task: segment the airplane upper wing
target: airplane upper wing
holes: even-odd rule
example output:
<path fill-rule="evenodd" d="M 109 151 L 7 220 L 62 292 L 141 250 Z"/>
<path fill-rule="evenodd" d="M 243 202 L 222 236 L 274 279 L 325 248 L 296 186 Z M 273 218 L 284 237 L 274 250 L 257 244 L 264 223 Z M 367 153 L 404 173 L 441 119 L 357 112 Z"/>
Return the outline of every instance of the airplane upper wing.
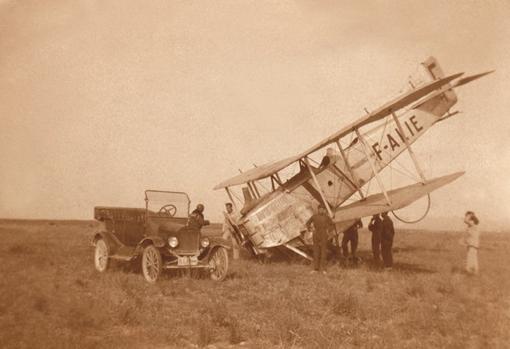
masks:
<path fill-rule="evenodd" d="M 492 71 L 489 71 L 477 74 L 470 76 L 465 77 L 455 82 L 452 86 L 452 88 L 458 87 L 466 84 L 470 82 L 478 79 L 482 77 L 492 73 L 496 71 L 494 70 L 490 70 Z"/>
<path fill-rule="evenodd" d="M 394 112 L 422 98 L 464 74 L 458 73 L 439 79 L 435 80 L 407 92 L 343 128 L 300 154 L 278 161 L 262 165 L 242 173 L 218 184 L 214 188 L 215 190 L 240 184 L 268 177 L 297 161 L 318 150 L 336 141 L 352 132 L 355 129 L 381 119 Z"/>
<path fill-rule="evenodd" d="M 446 91 L 457 87 L 462 86 L 470 82 L 478 79 L 494 72 L 494 70 L 482 73 L 461 78 L 450 85 L 445 86 L 441 89 L 434 92 L 430 94 L 425 98 L 420 100 L 413 105 L 410 109 L 414 109 L 419 107 L 428 101 L 442 94 Z"/>
<path fill-rule="evenodd" d="M 252 181 L 268 177 L 293 163 L 301 158 L 297 156 L 293 156 L 285 159 L 265 164 L 254 168 L 240 174 L 220 183 L 214 187 L 214 190 L 241 184 Z"/>
<path fill-rule="evenodd" d="M 464 174 L 464 172 L 458 172 L 452 174 L 428 180 L 424 183 L 418 183 L 392 190 L 387 193 L 392 205 L 388 205 L 384 195 L 380 193 L 369 196 L 364 199 L 342 207 L 336 210 L 333 222 L 338 223 L 385 212 L 399 209 L 408 205 L 435 190 L 455 180 Z"/>

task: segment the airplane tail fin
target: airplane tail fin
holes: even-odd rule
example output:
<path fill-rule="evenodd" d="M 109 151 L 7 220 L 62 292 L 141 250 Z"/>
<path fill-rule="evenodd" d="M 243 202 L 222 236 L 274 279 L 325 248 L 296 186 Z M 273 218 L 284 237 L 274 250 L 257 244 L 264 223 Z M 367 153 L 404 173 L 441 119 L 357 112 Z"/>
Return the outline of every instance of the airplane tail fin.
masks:
<path fill-rule="evenodd" d="M 457 96 L 452 88 L 451 84 L 446 84 L 441 89 L 443 92 L 419 105 L 418 109 L 431 113 L 441 118 L 451 107 L 457 103 Z M 440 79 L 444 77 L 445 75 L 436 58 L 431 56 L 421 64 L 423 68 L 422 78 L 428 81 Z"/>

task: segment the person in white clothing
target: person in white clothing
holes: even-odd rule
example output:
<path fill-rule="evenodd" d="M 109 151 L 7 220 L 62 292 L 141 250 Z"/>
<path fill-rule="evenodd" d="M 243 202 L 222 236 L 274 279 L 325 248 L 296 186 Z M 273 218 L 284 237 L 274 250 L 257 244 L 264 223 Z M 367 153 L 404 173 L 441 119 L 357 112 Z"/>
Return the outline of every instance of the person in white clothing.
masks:
<path fill-rule="evenodd" d="M 231 223 L 234 223 L 236 214 L 234 212 L 232 203 L 225 203 L 226 212 L 224 212 L 225 218 L 222 229 L 223 234 L 222 238 L 229 240 L 231 240 L 232 246 L 233 255 L 233 259 L 235 260 L 239 259 L 239 247 L 237 242 L 234 236 L 233 228 Z"/>
<path fill-rule="evenodd" d="M 467 273 L 472 274 L 478 274 L 479 269 L 478 262 L 478 254 L 480 235 L 478 228 L 479 221 L 474 212 L 468 210 L 465 215 L 464 222 L 467 226 L 464 242 L 467 249 L 466 268 Z"/>

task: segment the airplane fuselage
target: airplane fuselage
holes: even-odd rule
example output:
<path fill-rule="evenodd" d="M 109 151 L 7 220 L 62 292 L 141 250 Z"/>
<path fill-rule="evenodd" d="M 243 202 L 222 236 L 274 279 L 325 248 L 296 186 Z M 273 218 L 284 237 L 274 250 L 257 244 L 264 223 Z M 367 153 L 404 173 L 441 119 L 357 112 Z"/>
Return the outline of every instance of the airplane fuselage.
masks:
<path fill-rule="evenodd" d="M 260 199 L 260 204 L 256 203 L 238 222 L 241 230 L 258 251 L 295 241 L 299 238 L 306 240 L 306 223 L 312 215 L 316 206 L 324 201 L 328 203 L 331 213 L 340 207 L 355 193 L 400 155 L 432 126 L 444 116 L 457 101 L 456 95 L 448 86 L 444 86 L 440 93 L 424 101 L 415 108 L 410 109 L 398 115 L 389 115 L 384 123 L 368 130 L 354 129 L 352 134 L 356 136 L 342 152 L 338 148 L 342 142 L 330 144 L 337 149 L 328 152 L 328 160 L 319 167 L 307 167 L 303 164 L 300 172 L 291 178 L 279 188 Z M 426 79 L 436 79 L 444 76 L 435 58 L 431 58 L 423 63 Z M 344 220 L 336 216 L 338 234 L 350 226 L 353 221 Z M 310 174 L 310 169 L 314 172 L 315 178 Z"/>
<path fill-rule="evenodd" d="M 257 205 L 243 216 L 239 223 L 244 234 L 248 236 L 256 248 L 263 249 L 278 246 L 300 237 L 306 229 L 306 223 L 313 213 L 315 208 L 321 201 L 320 190 L 333 211 L 340 206 L 375 176 L 369 161 L 372 161 L 377 173 L 383 169 L 406 150 L 408 144 L 412 144 L 428 130 L 432 125 L 438 121 L 441 117 L 422 110 L 415 109 L 398 116 L 403 130 L 401 132 L 395 121 L 391 119 L 386 123 L 361 133 L 366 143 L 356 138 L 344 151 L 346 161 L 339 153 L 331 157 L 329 165 L 323 168 L 313 168 L 319 186 L 316 185 L 307 168 L 303 167 L 299 173 L 291 178 L 279 188 L 261 200 L 261 204 Z M 343 224 L 337 227 L 337 233 L 347 228 L 349 224 Z"/>

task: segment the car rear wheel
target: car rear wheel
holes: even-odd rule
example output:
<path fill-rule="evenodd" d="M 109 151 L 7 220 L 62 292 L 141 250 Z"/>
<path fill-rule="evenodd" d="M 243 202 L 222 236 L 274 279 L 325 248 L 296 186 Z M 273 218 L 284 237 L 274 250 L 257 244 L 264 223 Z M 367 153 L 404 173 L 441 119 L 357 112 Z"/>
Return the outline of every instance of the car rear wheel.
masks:
<path fill-rule="evenodd" d="M 220 281 L 224 280 L 227 274 L 228 270 L 228 254 L 226 248 L 220 246 L 214 249 L 211 253 L 209 259 L 209 263 L 211 267 L 211 272 L 210 276 L 212 280 L 216 281 Z"/>
<path fill-rule="evenodd" d="M 151 283 L 155 283 L 159 277 L 161 273 L 162 269 L 162 260 L 161 255 L 158 249 L 153 245 L 148 245 L 143 249 L 141 264 L 142 262 L 142 272 L 144 277 L 147 282 Z"/>
<path fill-rule="evenodd" d="M 96 241 L 95 245 L 94 262 L 96 270 L 100 272 L 102 272 L 107 271 L 109 259 L 108 261 L 109 250 L 108 246 L 104 239 L 100 238 Z"/>

